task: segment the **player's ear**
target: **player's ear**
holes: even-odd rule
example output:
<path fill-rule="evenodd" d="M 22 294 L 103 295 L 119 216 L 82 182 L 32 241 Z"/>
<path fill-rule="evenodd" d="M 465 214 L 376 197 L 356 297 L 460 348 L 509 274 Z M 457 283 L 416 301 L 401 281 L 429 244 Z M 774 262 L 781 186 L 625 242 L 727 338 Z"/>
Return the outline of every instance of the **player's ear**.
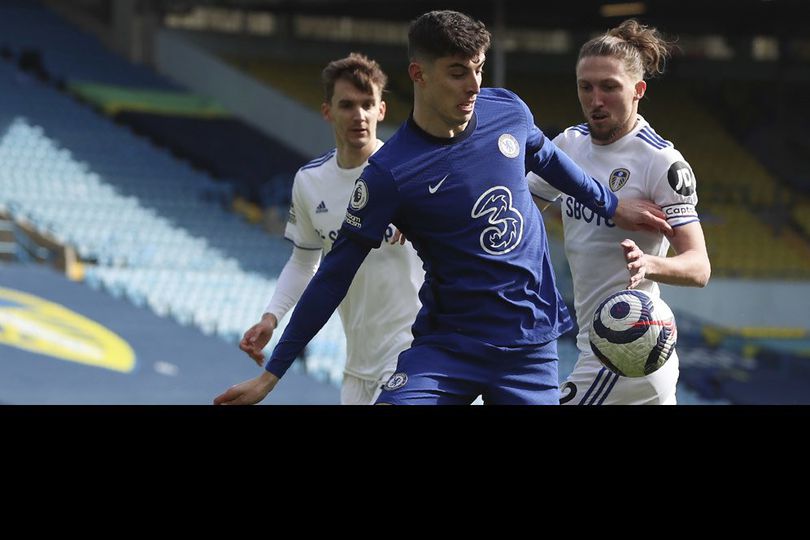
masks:
<path fill-rule="evenodd" d="M 641 100 L 646 92 L 647 84 L 645 81 L 641 80 L 636 83 L 635 88 L 635 94 L 634 98 L 637 100 Z"/>
<path fill-rule="evenodd" d="M 386 102 L 384 101 L 380 101 L 378 119 L 377 117 L 378 122 L 384 120 L 386 111 L 387 109 Z"/>
<path fill-rule="evenodd" d="M 327 121 L 331 122 L 332 120 L 331 111 L 331 107 L 329 103 L 325 102 L 324 101 L 321 105 L 321 109 L 322 117 Z"/>
<path fill-rule="evenodd" d="M 420 84 L 420 85 L 424 83 L 424 68 L 421 62 L 416 61 L 412 61 L 408 67 L 409 76 L 414 83 Z"/>

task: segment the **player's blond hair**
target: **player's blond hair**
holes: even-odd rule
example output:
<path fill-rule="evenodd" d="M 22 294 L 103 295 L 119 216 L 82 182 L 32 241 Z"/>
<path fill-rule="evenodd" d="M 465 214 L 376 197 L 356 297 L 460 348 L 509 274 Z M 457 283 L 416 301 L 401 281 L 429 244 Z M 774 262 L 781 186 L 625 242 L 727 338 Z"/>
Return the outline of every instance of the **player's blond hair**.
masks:
<path fill-rule="evenodd" d="M 616 27 L 586 42 L 580 49 L 578 61 L 585 57 L 594 56 L 608 56 L 617 58 L 623 62 L 627 71 L 635 75 L 640 79 L 663 74 L 666 66 L 666 61 L 671 55 L 674 42 L 666 40 L 656 28 L 643 25 L 634 19 L 628 19 Z"/>

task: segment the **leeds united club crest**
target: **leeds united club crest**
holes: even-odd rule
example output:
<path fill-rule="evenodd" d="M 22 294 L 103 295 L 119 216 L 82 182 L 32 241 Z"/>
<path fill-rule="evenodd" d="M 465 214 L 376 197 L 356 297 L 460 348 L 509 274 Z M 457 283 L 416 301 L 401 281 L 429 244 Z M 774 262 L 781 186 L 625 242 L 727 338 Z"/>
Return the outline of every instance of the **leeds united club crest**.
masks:
<path fill-rule="evenodd" d="M 614 170 L 613 170 L 609 178 L 609 186 L 612 191 L 615 192 L 622 188 L 627 182 L 630 176 L 630 172 L 624 168 L 619 168 Z"/>

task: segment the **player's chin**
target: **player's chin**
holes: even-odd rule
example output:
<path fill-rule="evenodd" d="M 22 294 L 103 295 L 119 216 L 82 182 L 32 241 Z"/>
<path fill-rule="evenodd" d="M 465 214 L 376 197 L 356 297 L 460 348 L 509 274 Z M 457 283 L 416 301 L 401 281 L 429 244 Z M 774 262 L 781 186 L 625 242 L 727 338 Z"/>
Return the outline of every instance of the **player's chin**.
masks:
<path fill-rule="evenodd" d="M 465 122 L 469 121 L 472 117 L 474 112 L 474 106 L 470 105 L 471 106 L 460 106 L 458 109 L 458 114 L 459 118 Z"/>
<path fill-rule="evenodd" d="M 369 134 L 364 134 L 362 135 L 356 135 L 350 138 L 350 143 L 353 147 L 357 148 L 361 148 L 365 146 L 370 140 Z"/>

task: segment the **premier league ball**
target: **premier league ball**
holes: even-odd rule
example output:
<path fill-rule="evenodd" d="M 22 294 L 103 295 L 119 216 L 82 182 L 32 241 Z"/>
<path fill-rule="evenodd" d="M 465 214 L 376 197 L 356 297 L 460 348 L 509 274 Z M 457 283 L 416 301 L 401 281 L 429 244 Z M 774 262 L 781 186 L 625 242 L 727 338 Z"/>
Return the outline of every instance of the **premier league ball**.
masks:
<path fill-rule="evenodd" d="M 606 367 L 619 375 L 629 377 L 640 377 L 648 375 L 659 369 L 669 358 L 674 350 L 677 334 L 674 316 L 668 305 L 661 298 L 655 298 L 640 290 L 623 290 L 610 295 L 601 302 L 595 312 L 589 335 L 591 349 Z"/>

